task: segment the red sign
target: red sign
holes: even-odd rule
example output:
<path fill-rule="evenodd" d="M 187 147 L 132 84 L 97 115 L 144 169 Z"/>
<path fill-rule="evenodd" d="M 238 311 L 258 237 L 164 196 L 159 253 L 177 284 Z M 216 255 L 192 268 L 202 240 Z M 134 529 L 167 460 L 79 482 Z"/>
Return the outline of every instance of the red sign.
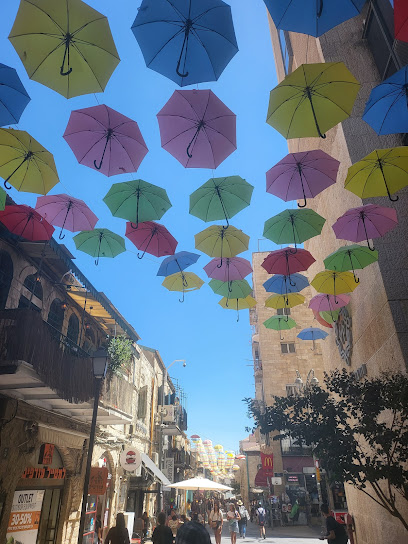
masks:
<path fill-rule="evenodd" d="M 41 445 L 38 464 L 44 465 L 48 465 L 52 464 L 53 455 L 55 446 L 51 444 L 46 443 Z"/>
<path fill-rule="evenodd" d="M 315 468 L 318 469 L 320 468 L 319 460 L 317 459 L 314 460 Z"/>
<path fill-rule="evenodd" d="M 47 467 L 43 468 L 27 467 L 24 471 L 21 477 L 24 479 L 65 479 L 66 473 L 66 468 L 49 468 Z"/>
<path fill-rule="evenodd" d="M 347 512 L 345 512 L 335 511 L 334 514 L 335 519 L 338 523 L 343 524 L 347 523 L 346 522 L 345 519 L 346 521 Z"/>
<path fill-rule="evenodd" d="M 260 452 L 262 467 L 266 475 L 266 476 L 270 477 L 274 476 L 273 467 L 273 454 L 267 454 Z"/>
<path fill-rule="evenodd" d="M 88 489 L 88 495 L 102 495 L 106 492 L 108 476 L 108 469 L 105 467 L 100 468 L 96 467 L 91 467 L 90 477 Z"/>

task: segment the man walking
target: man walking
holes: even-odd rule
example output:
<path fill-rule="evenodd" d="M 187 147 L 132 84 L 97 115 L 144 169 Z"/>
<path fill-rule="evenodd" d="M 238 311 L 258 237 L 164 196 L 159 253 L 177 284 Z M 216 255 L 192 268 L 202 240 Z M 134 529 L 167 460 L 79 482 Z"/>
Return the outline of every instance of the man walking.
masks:
<path fill-rule="evenodd" d="M 246 535 L 247 522 L 248 522 L 249 515 L 247 510 L 245 506 L 241 500 L 240 499 L 237 503 L 239 513 L 241 518 L 238 522 L 239 531 L 239 535 L 245 539 Z"/>
<path fill-rule="evenodd" d="M 260 530 L 260 538 L 266 539 L 265 531 L 265 527 L 266 513 L 264 508 L 263 507 L 261 502 L 259 502 L 258 507 L 256 511 L 256 513 Z"/>
<path fill-rule="evenodd" d="M 332 515 L 331 515 L 327 504 L 322 504 L 321 511 L 326 520 L 326 527 L 327 533 L 325 536 L 321 536 L 320 540 L 328 539 L 327 540 L 329 544 L 347 544 L 348 538 L 345 528 L 345 526 L 337 522 Z"/>
<path fill-rule="evenodd" d="M 191 517 L 191 521 L 183 524 L 178 530 L 176 537 L 176 544 L 211 544 L 211 539 L 209 534 L 206 528 L 198 520 L 198 513 L 194 512 Z"/>

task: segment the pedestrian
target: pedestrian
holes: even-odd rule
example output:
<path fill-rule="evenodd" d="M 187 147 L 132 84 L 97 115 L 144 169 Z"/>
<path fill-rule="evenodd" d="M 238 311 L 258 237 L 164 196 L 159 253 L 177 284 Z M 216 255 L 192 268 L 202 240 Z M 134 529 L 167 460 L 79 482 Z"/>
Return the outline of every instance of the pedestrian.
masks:
<path fill-rule="evenodd" d="M 252 523 L 255 517 L 256 509 L 255 511 L 255 507 L 256 506 L 252 505 L 250 511 L 250 519 L 251 523 Z"/>
<path fill-rule="evenodd" d="M 183 524 L 179 529 L 177 533 L 176 540 L 176 544 L 211 544 L 210 536 L 207 530 L 198 520 L 198 513 L 194 512 L 191 517 L 191 521 Z"/>
<path fill-rule="evenodd" d="M 238 506 L 238 511 L 240 515 L 241 518 L 238 523 L 239 529 L 239 535 L 245 539 L 246 535 L 247 521 L 248 523 L 249 516 L 248 512 L 245 506 L 241 500 L 239 500 L 237 504 Z"/>
<path fill-rule="evenodd" d="M 213 530 L 216 544 L 221 544 L 221 540 L 223 521 L 223 515 L 219 507 L 219 503 L 214 501 L 214 506 L 209 515 L 209 524 Z"/>
<path fill-rule="evenodd" d="M 236 539 L 239 532 L 238 523 L 241 518 L 239 513 L 235 508 L 234 504 L 230 503 L 228 512 L 227 513 L 227 519 L 229 524 L 229 528 L 231 540 L 231 544 L 236 544 Z"/>
<path fill-rule="evenodd" d="M 158 524 L 155 528 L 153 532 L 152 539 L 153 544 L 173 544 L 173 535 L 172 531 L 170 527 L 166 526 L 166 516 L 164 512 L 159 512 L 157 519 Z"/>
<path fill-rule="evenodd" d="M 101 515 L 98 514 L 96 517 L 94 531 L 96 535 L 96 540 L 97 544 L 100 544 L 102 541 L 102 526 Z"/>
<path fill-rule="evenodd" d="M 150 519 L 146 511 L 142 514 L 143 525 L 142 534 L 145 540 L 148 535 L 148 534 L 150 523 Z"/>
<path fill-rule="evenodd" d="M 173 534 L 174 539 L 175 539 L 179 525 L 180 525 L 177 517 L 174 513 L 171 519 L 168 523 L 168 525 L 170 528 Z"/>
<path fill-rule="evenodd" d="M 348 536 L 344 525 L 337 522 L 332 515 L 331 515 L 327 504 L 322 504 L 321 509 L 322 514 L 326 520 L 326 535 L 320 537 L 320 540 L 327 540 L 329 544 L 347 544 L 348 540 Z"/>
<path fill-rule="evenodd" d="M 265 510 L 263 507 L 261 502 L 258 503 L 258 509 L 257 507 L 256 513 L 260 530 L 260 538 L 266 538 L 265 530 L 265 526 L 266 514 Z"/>
<path fill-rule="evenodd" d="M 129 534 L 126 527 L 124 515 L 123 513 L 118 513 L 116 517 L 116 525 L 110 528 L 103 544 L 130 544 Z"/>

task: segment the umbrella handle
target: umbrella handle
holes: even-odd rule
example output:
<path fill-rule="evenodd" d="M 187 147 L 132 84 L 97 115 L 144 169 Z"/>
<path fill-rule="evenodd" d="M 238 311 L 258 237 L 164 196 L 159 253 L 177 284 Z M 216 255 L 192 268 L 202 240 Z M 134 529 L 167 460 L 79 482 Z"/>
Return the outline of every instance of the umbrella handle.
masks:
<path fill-rule="evenodd" d="M 185 292 L 183 287 L 182 295 L 182 299 L 179 299 L 179 302 L 182 303 L 184 302 L 185 298 Z"/>
<path fill-rule="evenodd" d="M 94 165 L 97 170 L 99 170 L 101 169 L 105 154 L 107 147 L 108 144 L 113 132 L 112 129 L 109 129 L 107 135 L 105 144 L 101 159 L 99 164 L 98 166 L 95 159 L 94 161 Z"/>
<path fill-rule="evenodd" d="M 149 240 L 148 241 L 146 245 L 145 249 L 142 254 L 140 257 L 138 252 L 137 254 L 138 259 L 143 259 L 144 255 L 145 255 L 150 244 L 154 236 L 157 229 L 153 229 L 152 233 Z"/>
<path fill-rule="evenodd" d="M 390 201 L 395 202 L 399 200 L 399 196 L 398 195 L 394 198 L 392 198 L 388 185 L 386 179 L 383 169 L 383 165 L 381 161 L 379 159 L 379 165 L 383 178 L 387 193 L 388 197 Z"/>
<path fill-rule="evenodd" d="M 13 187 L 10 185 L 9 186 L 5 180 L 4 182 L 4 187 L 8 190 L 9 190 Z"/>
<path fill-rule="evenodd" d="M 67 211 L 62 225 L 61 230 L 59 234 L 59 239 L 61 240 L 65 238 L 65 233 L 64 235 L 62 234 L 64 229 L 67 218 L 68 218 L 69 212 L 72 207 L 72 201 L 70 200 L 67 207 Z"/>
<path fill-rule="evenodd" d="M 63 228 L 62 228 L 59 234 L 59 240 L 63 240 L 65 238 L 65 234 L 61 234 L 63 233 Z"/>
<path fill-rule="evenodd" d="M 64 72 L 64 66 L 66 59 L 67 55 L 68 57 L 68 67 L 69 65 L 69 52 L 70 42 L 70 38 L 66 37 L 65 42 L 65 49 L 63 57 L 62 64 L 60 68 L 60 74 L 61 76 L 65 76 L 69 75 L 72 71 L 72 67 L 68 69 L 68 70 Z"/>
<path fill-rule="evenodd" d="M 186 60 L 188 45 L 188 37 L 190 29 L 190 26 L 186 26 L 184 38 L 181 50 L 177 64 L 176 71 L 177 75 L 178 75 L 183 78 L 188 76 L 189 72 L 184 73 L 184 74 L 180 72 L 180 68 L 182 56 L 183 54 L 184 48 L 186 48 L 186 53 L 185 60 Z"/>
<path fill-rule="evenodd" d="M 69 75 L 72 72 L 72 68 L 70 68 L 67 72 L 63 72 L 63 66 L 61 66 L 60 71 L 60 75 L 65 76 Z"/>
<path fill-rule="evenodd" d="M 320 0 L 319 3 L 319 7 L 317 13 L 317 17 L 320 18 L 322 14 L 323 10 L 323 0 Z"/>
<path fill-rule="evenodd" d="M 4 187 L 9 190 L 11 189 L 11 186 L 8 186 L 7 183 L 9 180 L 26 161 L 30 159 L 33 154 L 30 150 L 26 155 L 22 161 L 14 170 L 4 181 Z"/>
<path fill-rule="evenodd" d="M 97 267 L 99 263 L 100 253 L 101 243 L 103 235 L 104 234 L 100 233 L 99 240 L 98 248 L 97 259 L 95 260 L 95 264 Z"/>
<path fill-rule="evenodd" d="M 321 139 L 326 139 L 326 135 L 321 133 L 314 107 L 312 99 L 312 94 L 311 96 L 310 88 L 307 88 L 307 96 L 309 100 L 313 115 L 315 124 L 319 137 L 323 138 Z"/>
<path fill-rule="evenodd" d="M 299 204 L 298 202 L 297 206 L 300 208 L 302 208 L 306 207 L 307 203 L 305 191 L 304 187 L 303 178 L 302 180 L 303 175 L 300 163 L 297 164 L 299 165 L 297 165 L 300 177 L 301 184 L 304 202 L 303 204 Z"/>

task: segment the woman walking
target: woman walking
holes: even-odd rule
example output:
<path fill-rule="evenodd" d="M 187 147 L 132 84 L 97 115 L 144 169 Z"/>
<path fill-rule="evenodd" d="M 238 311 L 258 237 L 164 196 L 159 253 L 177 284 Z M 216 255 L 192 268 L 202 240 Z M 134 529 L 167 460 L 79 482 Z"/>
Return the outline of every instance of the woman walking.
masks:
<path fill-rule="evenodd" d="M 232 502 L 229 506 L 229 509 L 227 513 L 227 519 L 229 524 L 229 528 L 231 540 L 231 544 L 236 544 L 237 535 L 239 531 L 238 523 L 241 518 L 239 513 L 235 508 L 235 506 Z"/>
<path fill-rule="evenodd" d="M 221 538 L 223 522 L 223 516 L 220 510 L 218 502 L 214 502 L 214 506 L 209 515 L 209 523 L 214 532 L 215 540 L 216 544 L 221 544 Z"/>
<path fill-rule="evenodd" d="M 245 506 L 242 501 L 238 501 L 237 503 L 238 509 L 239 514 L 241 518 L 238 523 L 239 529 L 239 535 L 245 539 L 246 535 L 247 524 L 249 516 L 248 512 Z"/>
<path fill-rule="evenodd" d="M 118 513 L 116 519 L 116 525 L 109 530 L 105 540 L 103 544 L 130 544 L 129 535 L 128 531 L 126 527 L 125 520 L 123 513 Z"/>

